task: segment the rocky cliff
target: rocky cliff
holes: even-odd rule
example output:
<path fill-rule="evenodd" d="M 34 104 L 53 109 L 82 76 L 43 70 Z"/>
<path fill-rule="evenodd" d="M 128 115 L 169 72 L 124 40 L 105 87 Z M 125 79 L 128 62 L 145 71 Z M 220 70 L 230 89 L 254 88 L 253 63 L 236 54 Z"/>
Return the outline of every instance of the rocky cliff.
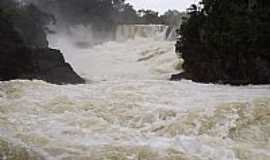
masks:
<path fill-rule="evenodd" d="M 11 23 L 4 18 L 0 16 L 0 80 L 4 81 L 8 80 L 17 79 L 38 79 L 57 84 L 76 84 L 85 82 L 81 77 L 74 72 L 72 68 L 69 64 L 65 62 L 64 58 L 60 51 L 52 49 L 46 47 L 42 48 L 31 48 L 27 46 L 20 36 L 20 34 L 16 31 Z"/>

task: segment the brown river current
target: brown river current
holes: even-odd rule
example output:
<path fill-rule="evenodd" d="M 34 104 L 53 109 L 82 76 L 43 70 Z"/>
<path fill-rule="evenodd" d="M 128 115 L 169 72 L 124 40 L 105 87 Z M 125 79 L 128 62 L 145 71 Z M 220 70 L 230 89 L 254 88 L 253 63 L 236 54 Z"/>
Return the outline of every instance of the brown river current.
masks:
<path fill-rule="evenodd" d="M 0 82 L 0 160 L 7 160 L 270 160 L 270 85 L 233 87 L 228 85 L 200 84 L 189 81 L 173 82 L 167 81 L 170 74 L 179 72 L 181 60 L 177 60 L 174 50 L 174 42 L 166 41 L 162 38 L 166 30 L 166 26 L 122 26 L 119 34 L 121 41 L 110 42 L 90 48 L 81 49 L 69 44 L 68 37 L 63 34 L 56 37 L 50 37 L 51 45 L 64 51 L 66 59 L 72 64 L 77 72 L 89 81 L 85 85 L 67 85 L 59 86 L 40 81 L 23 81 L 19 80 L 6 82 Z M 84 29 L 80 34 L 74 33 L 73 40 L 80 37 L 88 29 Z"/>

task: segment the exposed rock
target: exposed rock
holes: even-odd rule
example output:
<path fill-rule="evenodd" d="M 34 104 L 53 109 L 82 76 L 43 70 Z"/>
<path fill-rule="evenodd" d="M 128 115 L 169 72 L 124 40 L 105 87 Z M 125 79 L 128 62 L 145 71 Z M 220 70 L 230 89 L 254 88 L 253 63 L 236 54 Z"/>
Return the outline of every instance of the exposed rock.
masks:
<path fill-rule="evenodd" d="M 33 55 L 32 53 L 32 58 L 34 62 L 36 70 L 37 75 L 36 75 L 38 79 L 44 80 L 52 83 L 61 84 L 71 83 L 72 84 L 85 83 L 85 82 L 79 75 L 75 73 L 70 64 L 66 63 L 62 54 L 59 50 L 58 50 L 46 48 L 44 49 L 35 49 Z"/>
<path fill-rule="evenodd" d="M 48 42 L 46 32 L 46 25 L 50 24 L 53 20 L 52 16 L 39 10 L 35 5 L 31 4 L 23 7 L 17 8 L 19 7 L 16 8 L 17 12 L 21 12 L 18 14 L 14 14 L 8 18 L 9 20 L 12 24 L 14 28 L 21 38 L 26 46 L 30 48 L 47 48 L 48 46 Z"/>
<path fill-rule="evenodd" d="M 174 81 L 178 81 L 184 79 L 185 79 L 185 73 L 183 72 L 184 73 L 174 74 L 172 75 L 170 79 L 170 80 Z"/>
<path fill-rule="evenodd" d="M 9 80 L 19 78 L 24 78 L 31 74 L 32 73 L 34 73 L 34 69 L 33 64 L 31 58 L 31 50 L 26 48 L 23 43 L 23 42 L 13 28 L 13 26 L 4 19 L 0 17 L 0 80 Z"/>
<path fill-rule="evenodd" d="M 67 63 L 65 61 L 63 56 L 60 51 L 52 49 L 47 48 L 37 49 L 28 48 L 10 23 L 6 20 L 0 16 L 0 80 L 25 79 L 38 79 L 57 84 L 73 84 L 84 83 L 85 81 L 73 71 L 72 67 Z"/>

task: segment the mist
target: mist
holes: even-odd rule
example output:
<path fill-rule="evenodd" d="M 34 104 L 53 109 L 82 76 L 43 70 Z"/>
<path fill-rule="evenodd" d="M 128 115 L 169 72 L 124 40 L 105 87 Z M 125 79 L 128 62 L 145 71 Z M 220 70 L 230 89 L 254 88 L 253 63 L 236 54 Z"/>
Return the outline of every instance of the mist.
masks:
<path fill-rule="evenodd" d="M 133 6 L 124 0 L 79 0 L 24 0 L 23 2 L 27 4 L 34 4 L 43 11 L 54 16 L 55 18 L 55 24 L 49 27 L 53 32 L 60 33 L 68 39 L 68 34 L 72 40 L 77 39 L 75 38 L 81 39 L 75 43 L 81 46 L 92 46 L 110 40 L 114 40 L 118 25 L 135 24 L 152 24 L 175 25 L 173 26 L 179 25 L 179 22 L 185 14 L 177 11 L 169 11 L 162 15 L 155 11 L 151 10 L 135 10 Z M 76 29 L 78 29 L 85 33 L 87 30 L 89 35 L 80 35 Z"/>
<path fill-rule="evenodd" d="M 135 8 L 125 0 L 0 0 L 0 160 L 144 160 L 270 160 L 270 143 L 269 139 L 270 127 L 270 47 L 270 3 L 263 1 L 202 0 L 200 5 L 193 5 L 184 12 L 169 10 L 162 14 L 150 8 L 165 7 L 165 3 L 174 8 L 182 8 L 183 0 L 136 0 L 136 2 L 153 2 L 149 6 L 145 4 Z"/>

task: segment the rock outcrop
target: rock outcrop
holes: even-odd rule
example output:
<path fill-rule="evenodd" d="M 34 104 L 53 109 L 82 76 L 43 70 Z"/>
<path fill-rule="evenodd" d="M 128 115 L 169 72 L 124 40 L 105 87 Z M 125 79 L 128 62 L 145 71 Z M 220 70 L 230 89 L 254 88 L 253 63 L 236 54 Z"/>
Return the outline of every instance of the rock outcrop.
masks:
<path fill-rule="evenodd" d="M 4 18 L 0 17 L 0 80 L 3 81 L 17 79 L 35 79 L 44 80 L 51 83 L 60 84 L 77 84 L 86 82 L 78 75 L 74 72 L 72 68 L 69 64 L 65 62 L 64 58 L 60 51 L 48 48 L 37 48 L 33 49 L 28 47 L 21 38 L 19 33 L 14 29 L 13 25 Z"/>
<path fill-rule="evenodd" d="M 16 31 L 14 30 L 12 25 L 6 20 L 0 17 L 0 80 L 9 80 L 19 78 L 25 78 L 29 76 L 30 76 L 30 74 L 34 73 L 34 67 L 31 59 L 31 55 L 32 53 L 30 49 L 26 48 L 23 42 Z"/>
<path fill-rule="evenodd" d="M 34 49 L 32 55 L 32 59 L 34 63 L 34 67 L 36 71 L 34 76 L 38 79 L 44 80 L 52 83 L 59 84 L 73 84 L 84 83 L 85 81 L 76 73 L 75 73 L 70 64 L 66 63 L 62 54 L 59 50 L 52 49 L 48 48 L 44 48 L 42 49 Z"/>

